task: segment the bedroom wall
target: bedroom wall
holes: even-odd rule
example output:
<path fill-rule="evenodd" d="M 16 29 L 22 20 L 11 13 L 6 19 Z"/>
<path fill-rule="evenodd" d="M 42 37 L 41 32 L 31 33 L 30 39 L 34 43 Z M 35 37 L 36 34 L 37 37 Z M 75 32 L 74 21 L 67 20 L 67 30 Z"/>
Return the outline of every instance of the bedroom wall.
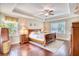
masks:
<path fill-rule="evenodd" d="M 42 23 L 44 24 L 43 30 L 44 29 L 43 31 L 46 33 L 50 33 L 50 29 L 51 25 L 50 27 L 50 22 L 46 22 Z"/>
<path fill-rule="evenodd" d="M 21 25 L 23 25 L 27 27 L 27 29 L 43 29 L 43 22 L 37 21 L 38 20 L 33 20 L 29 19 L 19 18 L 18 21 L 19 25 L 23 26 Z M 15 37 L 10 37 L 11 42 L 12 44 L 19 43 L 20 42 L 20 38 L 19 35 L 17 36 L 14 38 Z M 0 24 L 1 22 L 2 24 L 1 20 L 4 20 L 5 19 L 5 15 L 0 14 Z M 18 30 L 20 30 L 19 28 Z M 1 38 L 0 40 L 1 42 Z M 14 36 L 14 35 L 13 34 L 13 36 Z"/>
<path fill-rule="evenodd" d="M 18 38 L 19 35 L 16 36 L 16 34 L 12 36 L 9 36 L 11 43 L 12 44 L 20 42 L 19 41 L 19 36 Z M 0 24 L 3 24 L 5 19 L 5 15 L 1 14 L 0 15 Z M 0 37 L 0 41 L 3 41 L 1 39 Z M 14 39 L 14 37 L 15 37 L 15 38 Z"/>
<path fill-rule="evenodd" d="M 72 23 L 75 22 L 79 22 L 79 17 L 72 17 L 74 18 L 67 19 L 67 26 L 66 30 L 67 36 L 67 40 L 70 40 L 72 31 Z"/>
<path fill-rule="evenodd" d="M 28 20 L 30 19 L 19 18 L 18 22 L 20 23 L 18 24 L 22 24 L 22 21 L 24 25 L 29 29 L 43 29 L 45 32 L 50 33 L 50 22 L 41 22 L 34 20 L 30 20 L 32 19 Z M 71 31 L 72 23 L 72 22 L 76 22 L 79 21 L 79 17 L 72 17 L 74 18 L 64 19 L 62 20 L 66 20 L 66 27 L 65 31 L 66 29 L 66 34 L 58 34 L 56 35 L 58 39 L 69 40 L 70 40 Z M 15 38 L 11 39 L 11 40 L 13 44 L 16 43 L 20 42 L 19 37 L 17 37 L 14 39 Z M 4 15 L 1 15 L 0 13 L 0 23 L 2 23 L 1 19 L 2 20 L 4 20 Z M 44 25 L 44 26 L 43 27 L 43 25 Z"/>
<path fill-rule="evenodd" d="M 35 20 L 29 20 L 29 19 L 20 18 L 18 20 L 19 25 L 21 25 L 20 27 L 23 25 L 24 26 L 28 29 L 42 29 L 43 28 L 43 23 L 38 21 L 35 21 Z M 13 44 L 18 43 L 20 42 L 20 37 L 16 37 L 15 39 L 14 38 L 12 42 L 13 42 Z M 19 29 L 19 30 L 21 30 Z M 16 39 L 16 38 L 18 38 Z"/>
<path fill-rule="evenodd" d="M 73 31 L 71 29 L 72 28 L 72 22 L 78 22 L 79 21 L 79 17 L 67 18 L 67 19 L 63 19 L 64 21 L 66 21 L 66 28 L 65 29 L 66 31 L 65 31 L 66 33 L 65 34 L 56 34 L 57 39 L 62 39 L 62 40 L 70 40 L 71 37 L 71 31 Z M 50 33 L 50 27 L 51 25 L 49 24 L 49 27 L 48 27 L 49 30 L 48 31 Z M 51 23 L 51 22 L 48 22 L 48 23 Z M 62 19 L 61 20 L 62 20 Z M 58 22 L 58 21 L 57 21 Z"/>
<path fill-rule="evenodd" d="M 4 15 L 0 14 L 0 22 L 1 24 L 3 19 L 4 21 L 4 18 L 5 20 Z"/>
<path fill-rule="evenodd" d="M 21 24 L 27 27 L 27 29 L 43 29 L 43 22 L 35 20 L 27 19 L 20 18 L 18 22 L 19 22 L 20 26 Z"/>
<path fill-rule="evenodd" d="M 28 23 L 28 25 L 27 25 L 29 29 L 43 29 L 43 22 L 33 20 L 29 20 Z"/>

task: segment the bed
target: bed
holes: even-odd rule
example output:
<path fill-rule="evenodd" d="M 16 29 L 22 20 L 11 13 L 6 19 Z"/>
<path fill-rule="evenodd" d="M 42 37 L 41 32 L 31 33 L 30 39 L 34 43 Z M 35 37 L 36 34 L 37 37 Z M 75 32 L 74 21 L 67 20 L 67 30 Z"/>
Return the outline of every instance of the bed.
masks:
<path fill-rule="evenodd" d="M 56 39 L 56 33 L 48 33 L 50 34 L 42 32 L 41 31 L 40 29 L 30 29 L 28 30 L 29 36 L 29 40 L 35 42 L 39 43 L 45 46 L 46 45 L 47 45 L 51 42 L 55 41 Z"/>

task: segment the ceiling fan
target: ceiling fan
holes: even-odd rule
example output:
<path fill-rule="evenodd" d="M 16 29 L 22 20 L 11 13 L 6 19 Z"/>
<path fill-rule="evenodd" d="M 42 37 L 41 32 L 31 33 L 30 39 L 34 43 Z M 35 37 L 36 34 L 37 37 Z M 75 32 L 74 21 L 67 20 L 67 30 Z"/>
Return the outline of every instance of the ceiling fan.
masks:
<path fill-rule="evenodd" d="M 54 15 L 54 10 L 52 9 L 45 9 L 41 11 L 41 15 L 47 16 Z"/>

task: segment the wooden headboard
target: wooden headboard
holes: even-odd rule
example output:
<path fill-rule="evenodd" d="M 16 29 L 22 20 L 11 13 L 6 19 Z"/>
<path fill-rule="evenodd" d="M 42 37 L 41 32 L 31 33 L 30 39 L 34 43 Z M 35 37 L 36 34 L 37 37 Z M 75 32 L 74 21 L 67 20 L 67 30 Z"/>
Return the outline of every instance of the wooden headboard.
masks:
<path fill-rule="evenodd" d="M 28 29 L 28 35 L 32 32 L 41 31 L 41 29 Z"/>

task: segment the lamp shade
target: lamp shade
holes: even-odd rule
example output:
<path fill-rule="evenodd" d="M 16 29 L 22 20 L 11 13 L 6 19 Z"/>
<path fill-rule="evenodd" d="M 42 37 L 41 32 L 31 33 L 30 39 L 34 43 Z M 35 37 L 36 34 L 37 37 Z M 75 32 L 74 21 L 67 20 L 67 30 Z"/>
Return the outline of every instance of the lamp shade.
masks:
<path fill-rule="evenodd" d="M 20 29 L 20 34 L 23 35 L 24 34 L 28 34 L 28 30 L 24 27 L 22 27 L 21 31 Z"/>

